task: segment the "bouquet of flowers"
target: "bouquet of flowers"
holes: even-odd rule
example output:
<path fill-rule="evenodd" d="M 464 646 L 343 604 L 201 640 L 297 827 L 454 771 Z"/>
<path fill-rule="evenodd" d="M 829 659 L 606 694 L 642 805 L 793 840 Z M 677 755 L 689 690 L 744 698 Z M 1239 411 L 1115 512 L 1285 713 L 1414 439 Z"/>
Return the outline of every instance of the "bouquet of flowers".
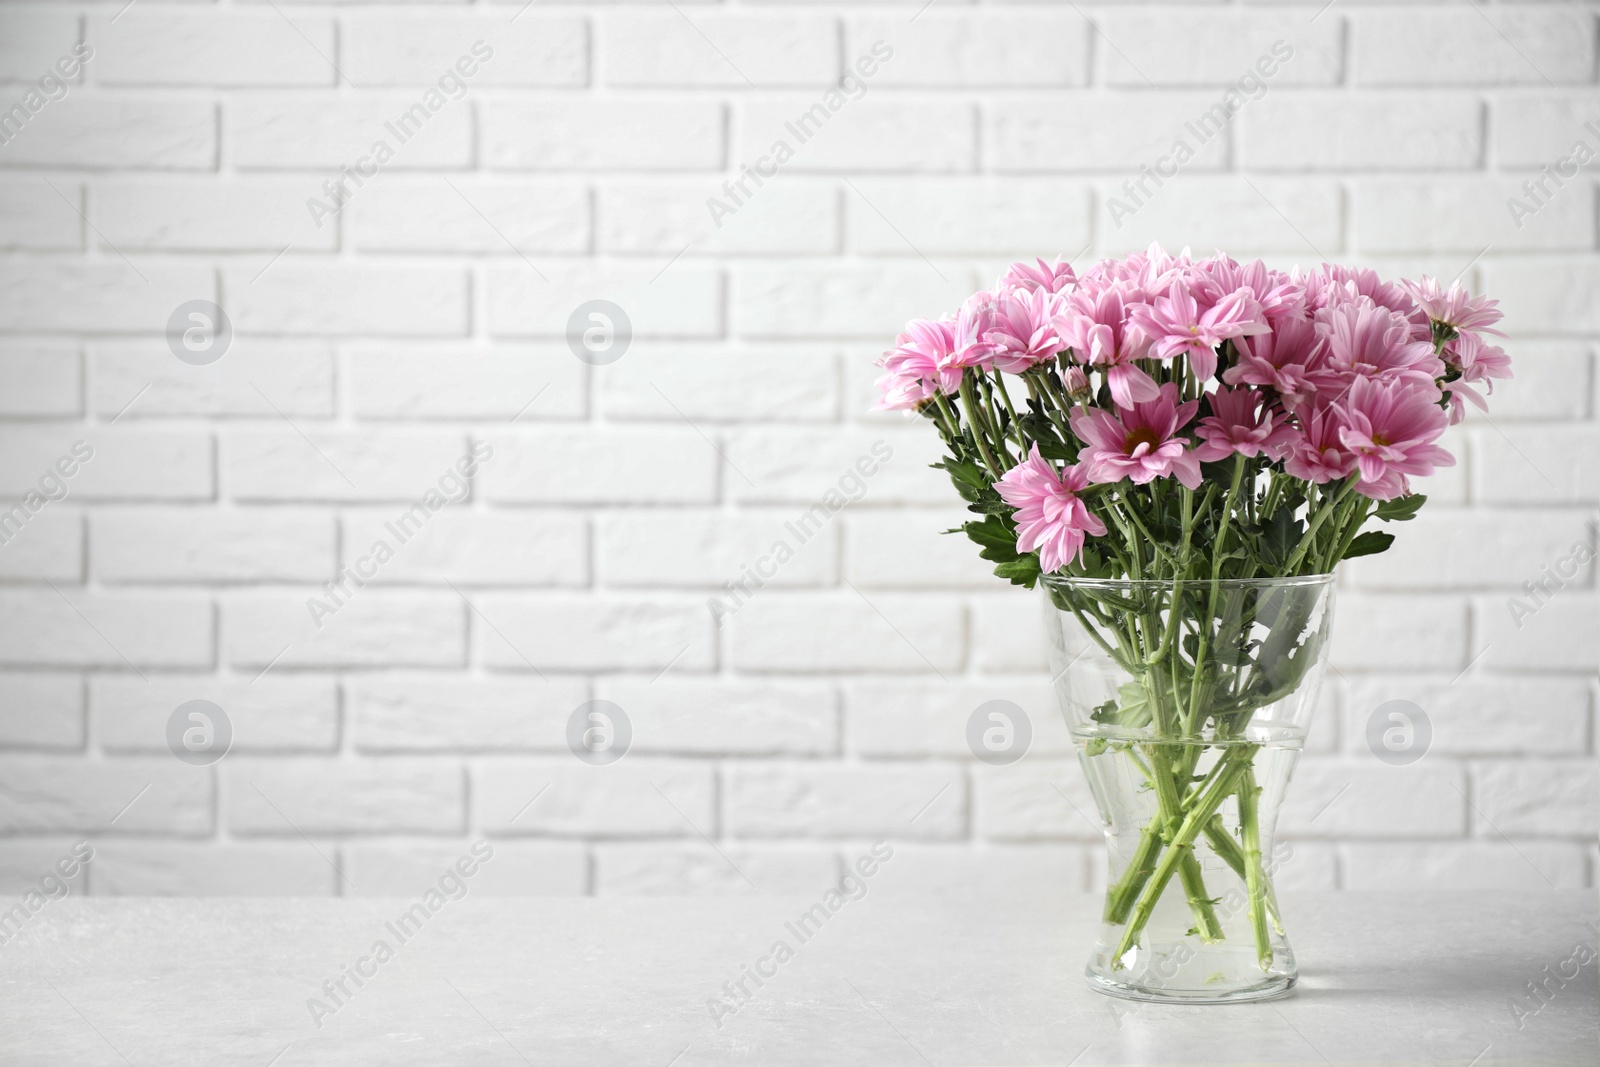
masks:
<path fill-rule="evenodd" d="M 1093 712 L 1086 756 L 1116 749 L 1130 756 L 1157 805 L 1107 897 L 1106 922 L 1125 927 L 1112 961 L 1132 947 L 1169 878 L 1181 877 L 1202 940 L 1223 937 L 1193 851 L 1202 837 L 1246 886 L 1261 967 L 1272 962 L 1266 922 L 1274 908 L 1261 873 L 1250 717 L 1293 693 L 1320 652 L 1322 629 L 1307 598 L 1251 581 L 1329 574 L 1340 560 L 1387 550 L 1394 536 L 1366 525 L 1410 519 L 1424 502 L 1410 481 L 1455 461 L 1437 440 L 1510 371 L 1508 355 L 1493 342 L 1497 303 L 1433 281 L 1387 283 L 1371 270 L 1326 265 L 1305 274 L 1216 255 L 1199 261 L 1152 246 L 1148 251 L 1098 263 L 1080 276 L 1062 262 L 1015 263 L 992 289 L 974 293 L 953 316 L 910 322 L 881 360 L 880 407 L 917 412 L 936 428 L 948 451 L 940 463 L 975 517 L 962 527 L 1002 578 L 1030 588 L 1042 582 L 1055 608 L 1076 618 L 1127 680 Z M 1238 828 L 1230 834 L 1212 814 L 1236 797 Z M 1200 753 L 1210 745 L 1217 761 L 1206 768 Z"/>

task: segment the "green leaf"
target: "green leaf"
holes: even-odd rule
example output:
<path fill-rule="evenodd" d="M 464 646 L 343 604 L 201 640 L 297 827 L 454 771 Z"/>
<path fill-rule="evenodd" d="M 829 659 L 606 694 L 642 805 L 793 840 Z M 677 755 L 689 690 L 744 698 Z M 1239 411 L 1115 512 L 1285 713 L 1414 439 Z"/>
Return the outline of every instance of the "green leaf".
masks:
<path fill-rule="evenodd" d="M 993 571 L 999 577 L 1004 578 L 1017 585 L 1032 588 L 1041 574 L 1040 564 L 1036 555 L 1028 554 L 1011 561 L 1000 563 Z"/>
<path fill-rule="evenodd" d="M 995 516 L 982 521 L 965 523 L 963 528 L 970 539 L 984 547 L 1001 547 L 1015 551 L 1016 534 Z"/>
<path fill-rule="evenodd" d="M 1384 552 L 1391 546 L 1395 539 L 1394 535 L 1381 531 L 1367 531 L 1354 538 L 1347 550 L 1341 558 L 1347 559 Z"/>
<path fill-rule="evenodd" d="M 1381 502 L 1375 512 L 1376 517 L 1384 521 L 1406 521 L 1415 517 L 1427 498 L 1424 494 L 1412 494 L 1407 496 Z M 1345 558 L 1350 558 L 1348 553 Z"/>
<path fill-rule="evenodd" d="M 1304 524 L 1294 516 L 1293 508 L 1281 507 L 1264 523 L 1259 543 L 1264 560 L 1270 567 L 1277 568 L 1287 563 L 1303 536 Z"/>

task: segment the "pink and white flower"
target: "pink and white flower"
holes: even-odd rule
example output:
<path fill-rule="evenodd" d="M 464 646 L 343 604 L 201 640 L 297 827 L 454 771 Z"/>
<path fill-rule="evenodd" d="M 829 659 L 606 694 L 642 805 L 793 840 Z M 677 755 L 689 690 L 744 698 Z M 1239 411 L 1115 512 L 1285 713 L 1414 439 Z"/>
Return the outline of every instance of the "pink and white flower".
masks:
<path fill-rule="evenodd" d="M 1437 466 L 1454 466 L 1454 458 L 1447 450 L 1433 443 L 1447 429 L 1448 417 L 1435 396 L 1400 381 L 1384 382 L 1356 379 L 1342 407 L 1344 425 L 1340 432 L 1340 441 L 1354 454 L 1360 478 L 1356 490 L 1372 499 L 1387 500 L 1410 493 L 1407 475 L 1430 475 Z"/>
<path fill-rule="evenodd" d="M 1047 289 L 1038 288 L 1031 291 L 1017 290 L 998 298 L 992 305 L 991 324 L 984 337 L 993 347 L 991 359 L 996 369 L 1006 373 L 1019 374 L 1037 364 L 1051 360 L 1068 346 L 1058 333 L 1056 322 L 1065 309 L 1062 299 Z"/>
<path fill-rule="evenodd" d="M 1130 408 L 1137 402 L 1154 400 L 1158 394 L 1157 384 L 1134 361 L 1146 355 L 1149 340 L 1129 323 L 1129 288 L 1121 283 L 1111 283 L 1094 294 L 1080 289 L 1067 298 L 1065 310 L 1056 323 L 1059 334 L 1073 350 L 1079 361 L 1087 365 L 1103 367 L 1114 402 L 1121 408 Z"/>
<path fill-rule="evenodd" d="M 877 380 L 880 398 L 875 407 L 881 410 L 913 410 L 937 394 L 950 395 L 959 389 L 962 370 L 950 362 L 954 344 L 951 323 L 913 319 L 896 339 L 896 346 L 881 357 L 877 364 L 888 372 Z"/>
<path fill-rule="evenodd" d="M 1000 289 L 1020 289 L 1030 293 L 1042 289 L 1050 293 L 1060 293 L 1074 286 L 1077 280 L 1072 267 L 1058 258 L 1048 264 L 1042 257 L 1036 259 L 1036 266 L 1020 261 L 1012 264 L 1000 281 Z"/>
<path fill-rule="evenodd" d="M 1039 550 L 1041 570 L 1049 574 L 1080 557 L 1087 536 L 1102 536 L 1108 532 L 1104 522 L 1090 511 L 1079 495 L 1090 483 L 1090 473 L 1083 464 L 1069 466 L 1059 472 L 1050 462 L 1042 458 L 1036 443 L 1027 458 L 1003 475 L 995 484 L 995 489 L 1006 503 L 1017 509 L 1014 518 L 1018 526 L 1017 548 L 1024 552 Z"/>
<path fill-rule="evenodd" d="M 1198 488 L 1202 478 L 1198 459 L 1188 449 L 1188 440 L 1175 434 L 1192 419 L 1199 405 L 1197 400 L 1179 404 L 1177 386 L 1169 382 L 1159 388 L 1156 399 L 1138 403 L 1116 414 L 1097 408 L 1075 410 L 1070 417 L 1071 431 L 1088 446 L 1081 457 L 1096 482 L 1115 482 L 1127 477 L 1135 484 L 1145 484 L 1159 477 L 1171 476 L 1190 489 Z"/>
<path fill-rule="evenodd" d="M 1341 435 L 1345 423 L 1339 412 L 1331 406 L 1324 406 L 1299 413 L 1300 429 L 1290 444 L 1290 449 L 1285 461 L 1285 471 L 1292 477 L 1314 484 L 1324 484 L 1331 481 L 1341 481 L 1355 470 L 1355 456 L 1343 446 Z"/>
<path fill-rule="evenodd" d="M 1490 328 L 1504 316 L 1498 309 L 1498 301 L 1485 297 L 1473 297 L 1456 281 L 1448 291 L 1443 291 L 1438 282 L 1425 274 L 1419 282 L 1401 281 L 1400 285 L 1412 298 L 1420 309 L 1434 322 L 1441 323 L 1461 332 L 1470 331 L 1487 333 L 1504 336 L 1498 331 Z"/>
<path fill-rule="evenodd" d="M 1270 332 L 1254 293 L 1246 287 L 1224 295 L 1215 305 L 1203 308 L 1189 287 L 1180 282 L 1174 282 L 1166 294 L 1147 305 L 1140 305 L 1133 310 L 1133 324 L 1151 340 L 1150 354 L 1155 358 L 1168 359 L 1187 356 L 1197 378 L 1204 382 L 1214 376 L 1217 366 L 1216 347 L 1229 338 Z"/>
<path fill-rule="evenodd" d="M 1251 389 L 1222 389 L 1210 395 L 1212 414 L 1200 420 L 1195 432 L 1202 442 L 1194 448 L 1194 456 L 1202 462 L 1214 462 L 1235 454 L 1251 458 L 1263 454 L 1275 460 L 1287 455 L 1295 435 L 1285 424 L 1288 417 L 1263 403 L 1264 396 L 1260 391 Z"/>

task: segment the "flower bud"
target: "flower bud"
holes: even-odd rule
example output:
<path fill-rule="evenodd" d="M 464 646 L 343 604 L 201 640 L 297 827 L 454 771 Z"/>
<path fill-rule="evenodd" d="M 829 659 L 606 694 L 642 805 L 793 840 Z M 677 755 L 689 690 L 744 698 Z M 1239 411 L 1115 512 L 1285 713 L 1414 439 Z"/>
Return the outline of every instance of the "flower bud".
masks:
<path fill-rule="evenodd" d="M 1090 389 L 1086 374 L 1082 368 L 1077 366 L 1068 366 L 1063 373 L 1063 380 L 1067 393 L 1075 399 L 1088 396 Z"/>

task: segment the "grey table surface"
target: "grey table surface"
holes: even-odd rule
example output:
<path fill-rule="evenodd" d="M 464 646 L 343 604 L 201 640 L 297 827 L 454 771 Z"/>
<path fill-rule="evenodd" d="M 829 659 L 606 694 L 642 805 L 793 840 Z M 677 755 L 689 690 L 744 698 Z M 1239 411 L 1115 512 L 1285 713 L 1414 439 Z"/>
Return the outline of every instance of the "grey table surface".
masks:
<path fill-rule="evenodd" d="M 564 899 L 471 897 L 447 902 L 402 944 L 389 927 L 414 901 L 344 899 L 65 899 L 48 903 L 0 947 L 0 1062 L 7 1064 L 231 1064 L 284 1067 L 312 1064 L 626 1064 L 685 1067 L 707 1064 L 1322 1064 L 1600 1064 L 1593 891 L 1487 894 L 1333 894 L 1285 896 L 1282 910 L 1301 963 L 1301 984 L 1291 996 L 1268 1003 L 1207 1007 L 1133 1004 L 1094 994 L 1081 981 L 1099 906 L 1095 897 L 1047 894 L 920 898 L 870 887 L 802 944 L 786 925 L 816 900 L 773 897 Z M 714 1019 L 709 1004 L 781 939 L 794 951 L 733 1013 Z M 321 989 L 383 939 L 394 958 L 360 965 L 371 974 L 336 1005 Z M 313 1018 L 312 997 L 323 998 L 331 1013 Z M 1548 990 L 1535 1001 L 1528 982 Z"/>

